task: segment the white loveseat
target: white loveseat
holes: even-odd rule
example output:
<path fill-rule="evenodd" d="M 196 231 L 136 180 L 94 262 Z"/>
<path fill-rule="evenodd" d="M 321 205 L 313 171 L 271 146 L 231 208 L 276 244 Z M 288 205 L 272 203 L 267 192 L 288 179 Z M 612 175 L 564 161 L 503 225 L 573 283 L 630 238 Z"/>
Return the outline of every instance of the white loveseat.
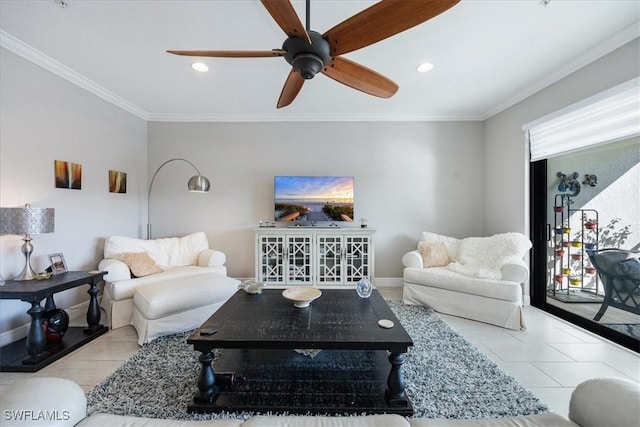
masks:
<path fill-rule="evenodd" d="M 569 418 L 553 412 L 534 415 L 477 420 L 433 419 L 406 418 L 391 414 L 360 416 L 329 417 L 317 416 L 254 416 L 246 420 L 236 419 L 226 419 L 203 421 L 184 421 L 101 414 L 87 415 L 85 394 L 77 384 L 67 379 L 48 377 L 33 377 L 18 384 L 0 400 L 0 408 L 2 412 L 2 426 L 11 427 L 43 426 L 54 427 L 221 427 L 606 427 L 630 427 L 640 425 L 640 387 L 637 383 L 615 378 L 600 378 L 587 380 L 578 385 L 572 394 L 569 407 Z"/>
<path fill-rule="evenodd" d="M 524 300 L 524 288 L 522 284 L 529 278 L 529 270 L 523 258 L 532 246 L 528 238 L 520 233 L 505 233 L 487 237 L 473 237 L 458 239 L 429 232 L 423 232 L 417 248 L 403 256 L 403 301 L 407 304 L 428 306 L 438 312 L 471 319 L 515 330 L 526 329 L 522 311 Z"/>
<path fill-rule="evenodd" d="M 110 324 L 113 329 L 132 324 L 137 331 L 140 345 L 161 336 L 190 330 L 199 326 L 209 317 L 238 289 L 239 281 L 226 276 L 225 253 L 210 248 L 205 232 L 197 232 L 186 236 L 148 240 L 119 236 L 111 236 L 105 241 L 104 258 L 99 264 L 99 270 L 106 271 L 102 305 L 107 313 Z"/>

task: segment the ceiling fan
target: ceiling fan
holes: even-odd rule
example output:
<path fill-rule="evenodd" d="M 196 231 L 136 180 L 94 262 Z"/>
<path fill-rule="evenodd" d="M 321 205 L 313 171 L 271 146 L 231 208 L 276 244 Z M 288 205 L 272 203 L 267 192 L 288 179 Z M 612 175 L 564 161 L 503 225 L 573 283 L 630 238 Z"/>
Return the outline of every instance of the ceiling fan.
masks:
<path fill-rule="evenodd" d="M 229 57 L 238 58 L 283 57 L 293 67 L 286 80 L 276 107 L 281 108 L 291 104 L 300 91 L 305 81 L 312 78 L 319 72 L 343 84 L 371 95 L 386 98 L 393 96 L 399 88 L 397 84 L 380 74 L 341 56 L 345 54 L 370 45 L 420 24 L 444 12 L 461 0 L 383 0 L 349 18 L 322 34 L 310 30 L 310 0 L 306 0 L 306 29 L 303 25 L 289 0 L 261 0 L 262 4 L 288 37 L 284 42 L 282 48 L 262 51 L 244 50 L 167 50 L 171 54 L 202 57 Z"/>

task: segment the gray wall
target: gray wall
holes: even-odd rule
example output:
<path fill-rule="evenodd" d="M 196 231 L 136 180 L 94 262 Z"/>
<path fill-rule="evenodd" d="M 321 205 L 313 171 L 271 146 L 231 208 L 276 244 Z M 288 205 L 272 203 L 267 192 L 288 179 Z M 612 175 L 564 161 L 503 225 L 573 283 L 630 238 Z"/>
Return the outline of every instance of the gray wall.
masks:
<path fill-rule="evenodd" d="M 185 163 L 171 163 L 157 175 L 152 194 L 151 219 L 156 237 L 182 234 L 196 230 L 205 230 L 212 246 L 227 252 L 230 276 L 254 277 L 254 245 L 252 228 L 261 220 L 273 220 L 273 176 L 278 175 L 346 175 L 355 177 L 355 218 L 368 218 L 369 226 L 376 229 L 376 277 L 402 277 L 401 256 L 414 248 L 422 230 L 429 230 L 459 237 L 482 234 L 483 210 L 482 124 L 478 122 L 384 122 L 380 123 L 322 122 L 268 123 L 149 123 L 149 174 L 168 158 L 183 157 L 195 163 L 202 173 L 212 179 L 213 189 L 209 194 L 193 194 L 185 191 L 186 182 L 194 171 Z"/>
<path fill-rule="evenodd" d="M 486 235 L 507 231 L 519 231 L 529 235 L 529 151 L 522 128 L 527 123 L 596 94 L 640 75 L 640 39 L 635 40 L 610 53 L 485 121 L 484 126 L 484 219 L 484 231 Z M 528 282 L 525 286 L 525 293 L 529 294 Z"/>
<path fill-rule="evenodd" d="M 549 86 L 515 105 L 484 121 L 484 162 L 485 202 L 484 207 L 485 233 L 490 234 L 506 230 L 528 230 L 529 194 L 529 155 L 522 128 L 525 124 L 596 94 L 640 75 L 640 40 L 636 39 L 631 42 Z"/>
<path fill-rule="evenodd" d="M 206 195 L 190 194 L 183 189 L 192 171 L 185 164 L 173 162 L 162 171 L 153 189 L 151 214 L 156 236 L 181 234 L 196 230 L 206 230 L 213 246 L 228 252 L 230 273 L 241 277 L 253 275 L 253 238 L 250 228 L 272 216 L 273 176 L 277 174 L 322 174 L 353 175 L 356 179 L 355 200 L 356 217 L 366 217 L 371 227 L 377 228 L 376 277 L 401 277 L 400 256 L 413 247 L 421 231 L 428 230 L 459 237 L 528 230 L 528 162 L 521 125 L 639 75 L 639 44 L 636 40 L 484 122 L 320 123 L 148 123 L 5 50 L 0 48 L 0 179 L 0 207 L 20 206 L 25 203 L 56 209 L 56 233 L 34 236 L 34 265 L 38 270 L 48 266 L 47 253 L 63 252 L 71 270 L 96 268 L 105 236 L 116 234 L 143 237 L 146 220 L 146 192 L 149 176 L 165 159 L 182 156 L 194 162 L 213 182 L 213 191 Z M 57 159 L 83 164 L 83 189 L 79 191 L 53 188 L 53 161 Z M 22 267 L 19 236 L 0 237 L 0 274 L 12 278 Z M 25 303 L 12 301 L 0 301 L 0 334 L 28 322 Z M 124 195 L 107 193 L 107 174 L 110 169 L 128 172 L 128 193 Z M 85 290 L 78 289 L 60 295 L 57 301 L 64 308 L 87 299 Z"/>
<path fill-rule="evenodd" d="M 146 151 L 147 137 L 147 126 L 145 122 L 16 55 L 0 48 L 0 207 L 18 207 L 28 203 L 35 207 L 55 207 L 55 233 L 33 236 L 34 251 L 31 262 L 38 272 L 50 265 L 46 254 L 63 253 L 70 270 L 95 270 L 102 253 L 104 237 L 113 234 L 137 235 L 142 221 L 141 211 L 146 197 L 147 167 Z M 25 261 L 20 249 L 22 243 L 21 236 L 8 235 L 0 237 L 0 275 L 10 279 L 21 271 Z M 63 160 L 82 164 L 82 190 L 54 189 L 54 160 Z M 20 301 L 2 300 L 0 304 L 0 334 L 29 322 L 29 317 L 25 314 L 30 305 Z M 108 169 L 128 172 L 128 192 L 124 194 L 108 193 Z M 63 292 L 55 297 L 59 307 L 67 307 L 87 300 L 86 287 Z"/>

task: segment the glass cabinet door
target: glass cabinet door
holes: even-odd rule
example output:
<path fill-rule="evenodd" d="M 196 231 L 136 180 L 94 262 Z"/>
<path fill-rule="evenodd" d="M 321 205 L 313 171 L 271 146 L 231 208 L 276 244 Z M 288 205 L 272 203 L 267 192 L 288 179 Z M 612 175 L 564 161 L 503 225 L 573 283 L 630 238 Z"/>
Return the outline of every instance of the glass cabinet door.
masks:
<path fill-rule="evenodd" d="M 317 242 L 318 263 L 317 268 L 317 280 L 318 284 L 341 284 L 343 272 L 342 262 L 343 248 L 343 237 L 335 235 L 317 235 Z"/>
<path fill-rule="evenodd" d="M 344 284 L 354 284 L 365 277 L 371 280 L 371 266 L 369 257 L 370 251 L 371 240 L 369 236 L 350 236 L 348 235 L 344 237 L 345 241 L 345 254 L 344 267 L 345 271 Z"/>
<path fill-rule="evenodd" d="M 294 236 L 287 236 L 287 284 L 309 284 L 313 282 L 312 255 L 312 247 L 313 237 L 310 235 L 299 235 Z"/>
<path fill-rule="evenodd" d="M 259 281 L 266 281 L 273 284 L 285 284 L 285 278 L 284 274 L 285 268 L 285 240 L 284 236 L 263 235 L 259 237 L 259 261 L 260 265 L 259 276 Z"/>

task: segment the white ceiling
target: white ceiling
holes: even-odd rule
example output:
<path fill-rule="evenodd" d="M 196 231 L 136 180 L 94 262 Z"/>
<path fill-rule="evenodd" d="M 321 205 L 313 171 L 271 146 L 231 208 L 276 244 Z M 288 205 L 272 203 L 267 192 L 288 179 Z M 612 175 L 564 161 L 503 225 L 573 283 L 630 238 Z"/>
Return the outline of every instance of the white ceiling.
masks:
<path fill-rule="evenodd" d="M 204 58 L 211 70 L 203 75 L 189 68 L 194 59 L 166 54 L 167 49 L 269 50 L 280 47 L 286 37 L 258 0 L 157 0 L 65 0 L 69 5 L 63 9 L 53 0 L 0 0 L 1 44 L 147 120 L 225 121 L 294 120 L 483 120 L 640 35 L 640 0 L 552 0 L 546 8 L 537 0 L 464 0 L 443 14 L 398 35 L 344 56 L 379 72 L 400 84 L 397 95 L 388 99 L 374 98 L 319 75 L 307 82 L 292 105 L 278 110 L 275 106 L 290 67 L 283 58 L 231 59 Z M 321 33 L 375 2 L 359 0 L 311 0 L 311 28 Z M 416 73 L 415 67 L 426 60 L 436 65 L 433 71 L 425 74 Z M 304 0 L 292 1 L 304 23 Z"/>

